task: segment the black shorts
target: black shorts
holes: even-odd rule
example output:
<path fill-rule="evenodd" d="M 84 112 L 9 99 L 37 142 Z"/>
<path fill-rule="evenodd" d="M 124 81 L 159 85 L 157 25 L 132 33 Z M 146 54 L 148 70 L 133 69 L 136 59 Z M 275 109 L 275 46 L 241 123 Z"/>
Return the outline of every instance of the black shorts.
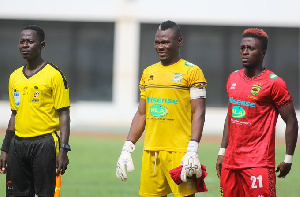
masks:
<path fill-rule="evenodd" d="M 37 194 L 38 196 L 53 197 L 55 192 L 56 170 L 56 152 L 54 139 L 51 134 L 47 134 L 42 136 L 27 138 L 22 138 L 15 136 L 11 141 L 10 147 L 8 155 L 7 171 L 6 182 L 7 180 L 6 189 L 6 196 L 25 196 Z"/>

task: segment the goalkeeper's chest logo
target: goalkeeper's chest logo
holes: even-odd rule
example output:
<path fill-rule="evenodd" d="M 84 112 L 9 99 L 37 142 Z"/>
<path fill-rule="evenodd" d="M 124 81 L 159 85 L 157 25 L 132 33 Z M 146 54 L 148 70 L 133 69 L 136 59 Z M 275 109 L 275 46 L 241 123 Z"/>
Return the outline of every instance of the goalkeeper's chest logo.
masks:
<path fill-rule="evenodd" d="M 174 73 L 172 81 L 176 83 L 180 83 L 183 76 L 183 74 L 181 73 Z"/>
<path fill-rule="evenodd" d="M 162 105 L 156 104 L 150 107 L 150 111 L 151 115 L 157 118 L 160 118 L 166 116 L 168 113 L 168 108 Z"/>

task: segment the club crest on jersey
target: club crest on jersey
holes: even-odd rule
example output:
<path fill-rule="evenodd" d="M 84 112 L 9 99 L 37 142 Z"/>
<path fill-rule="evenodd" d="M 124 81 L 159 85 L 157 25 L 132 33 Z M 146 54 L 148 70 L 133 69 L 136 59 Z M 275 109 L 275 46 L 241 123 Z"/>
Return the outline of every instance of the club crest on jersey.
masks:
<path fill-rule="evenodd" d="M 253 85 L 251 89 L 251 92 L 250 93 L 255 96 L 259 96 L 258 95 L 262 87 L 260 83 L 259 85 L 258 83 L 254 85 Z"/>
<path fill-rule="evenodd" d="M 40 92 L 38 91 L 36 91 L 33 96 L 32 102 L 39 102 L 39 98 Z"/>
<path fill-rule="evenodd" d="M 173 77 L 172 81 L 178 83 L 180 83 L 183 76 L 183 74 L 181 73 L 175 73 L 173 76 Z"/>

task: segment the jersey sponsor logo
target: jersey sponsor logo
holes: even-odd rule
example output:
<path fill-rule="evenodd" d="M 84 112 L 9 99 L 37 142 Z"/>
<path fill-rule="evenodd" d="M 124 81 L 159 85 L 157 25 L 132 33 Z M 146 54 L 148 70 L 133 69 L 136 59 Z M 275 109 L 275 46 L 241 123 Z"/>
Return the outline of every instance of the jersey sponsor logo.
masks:
<path fill-rule="evenodd" d="M 196 66 L 196 65 L 190 62 L 187 62 L 186 60 L 185 65 L 185 66 L 189 67 L 193 67 Z"/>
<path fill-rule="evenodd" d="M 166 116 L 168 113 L 168 108 L 162 105 L 156 104 L 150 107 L 150 111 L 151 115 L 157 118 L 160 118 Z"/>
<path fill-rule="evenodd" d="M 20 92 L 14 92 L 13 96 L 14 95 L 15 106 L 16 104 L 17 108 L 20 104 L 20 102 L 21 98 L 19 97 L 21 97 Z"/>
<path fill-rule="evenodd" d="M 180 83 L 183 76 L 183 74 L 181 73 L 175 73 L 173 76 L 173 77 L 172 81 L 178 83 Z"/>
<path fill-rule="evenodd" d="M 262 87 L 260 83 L 259 85 L 258 83 L 254 85 L 253 85 L 251 89 L 251 92 L 250 93 L 255 96 L 257 96 L 259 93 Z"/>
<path fill-rule="evenodd" d="M 236 119 L 240 119 L 244 117 L 245 117 L 246 113 L 244 109 L 240 106 L 233 106 L 232 109 L 232 117 Z"/>
<path fill-rule="evenodd" d="M 176 99 L 159 98 L 148 97 L 147 98 L 147 102 L 150 103 L 154 103 L 163 104 L 161 103 L 170 104 L 178 104 L 178 100 Z"/>
<path fill-rule="evenodd" d="M 250 107 L 254 108 L 255 107 L 255 103 L 253 103 L 246 101 L 238 100 L 234 99 L 231 97 L 230 96 L 229 101 L 230 103 L 236 105 L 248 107 Z"/>
<path fill-rule="evenodd" d="M 270 74 L 270 79 L 275 79 L 280 78 L 275 74 Z"/>

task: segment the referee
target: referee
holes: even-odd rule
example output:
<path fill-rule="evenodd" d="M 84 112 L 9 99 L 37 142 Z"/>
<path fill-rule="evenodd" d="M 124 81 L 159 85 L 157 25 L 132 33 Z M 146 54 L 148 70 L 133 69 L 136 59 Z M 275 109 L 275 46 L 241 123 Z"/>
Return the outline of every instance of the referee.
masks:
<path fill-rule="evenodd" d="M 12 111 L 5 137 L 1 149 L 0 170 L 2 174 L 6 173 L 6 196 L 19 196 L 34 197 L 36 193 L 40 197 L 53 197 L 55 190 L 55 185 L 56 177 L 59 173 L 64 174 L 69 162 L 67 152 L 71 150 L 69 145 L 70 125 L 70 111 L 69 88 L 65 77 L 59 69 L 53 64 L 42 59 L 41 52 L 45 45 L 45 35 L 44 31 L 41 27 L 34 25 L 28 25 L 22 29 L 18 46 L 22 57 L 26 60 L 26 64 L 16 70 L 10 75 L 9 82 L 9 98 L 11 110 Z M 58 137 L 56 131 L 60 130 L 60 134 Z"/>

